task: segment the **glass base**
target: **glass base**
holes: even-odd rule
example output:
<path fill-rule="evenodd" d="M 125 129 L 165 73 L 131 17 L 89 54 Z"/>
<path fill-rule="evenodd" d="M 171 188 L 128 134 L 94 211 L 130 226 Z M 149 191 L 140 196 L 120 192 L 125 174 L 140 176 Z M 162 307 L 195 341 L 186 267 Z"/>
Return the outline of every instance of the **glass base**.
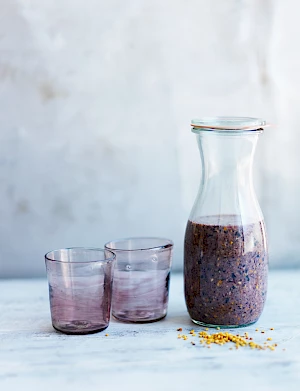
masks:
<path fill-rule="evenodd" d="M 257 321 L 257 320 L 246 324 L 236 325 L 229 325 L 215 324 L 211 324 L 195 320 L 191 318 L 192 322 L 200 326 L 211 328 L 229 329 L 234 328 L 240 328 L 249 326 L 256 323 Z"/>
<path fill-rule="evenodd" d="M 144 318 L 137 318 L 139 317 L 134 318 L 130 317 L 131 318 L 126 317 L 126 315 L 122 316 L 120 316 L 113 314 L 113 318 L 117 320 L 118 321 L 128 323 L 136 323 L 134 324 L 141 323 L 139 324 L 146 323 L 151 323 L 159 321 L 165 318 L 166 317 L 166 313 L 161 316 L 157 318 L 148 318 L 150 319 Z"/>
<path fill-rule="evenodd" d="M 77 335 L 90 334 L 100 332 L 104 330 L 108 327 L 108 325 L 98 324 L 88 322 L 84 321 L 75 321 L 71 322 L 57 322 L 55 325 L 53 324 L 54 329 L 65 334 L 72 335 Z"/>

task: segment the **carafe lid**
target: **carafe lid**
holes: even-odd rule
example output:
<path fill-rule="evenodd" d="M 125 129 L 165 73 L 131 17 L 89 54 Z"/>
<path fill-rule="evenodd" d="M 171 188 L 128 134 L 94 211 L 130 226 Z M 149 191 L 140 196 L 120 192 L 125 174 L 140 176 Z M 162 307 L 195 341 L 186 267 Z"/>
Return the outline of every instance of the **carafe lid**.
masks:
<path fill-rule="evenodd" d="M 237 131 L 241 132 L 246 131 L 262 131 L 264 127 L 269 126 L 266 121 L 260 118 L 244 117 L 233 117 L 221 116 L 219 117 L 203 117 L 198 119 L 194 119 L 191 121 L 192 131 L 196 133 L 201 130 L 222 131 Z"/>

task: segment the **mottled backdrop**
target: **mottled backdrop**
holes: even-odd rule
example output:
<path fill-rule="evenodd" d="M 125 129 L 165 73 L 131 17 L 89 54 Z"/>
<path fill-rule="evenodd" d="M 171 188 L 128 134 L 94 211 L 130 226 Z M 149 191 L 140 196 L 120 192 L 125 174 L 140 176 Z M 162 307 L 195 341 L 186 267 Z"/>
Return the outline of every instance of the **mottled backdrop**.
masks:
<path fill-rule="evenodd" d="M 299 219 L 300 172 L 299 168 L 299 120 L 300 50 L 298 39 L 300 32 L 299 16 L 300 6 L 298 1 L 254 0 L 126 0 L 0 0 L 0 277 L 44 275 L 43 255 L 47 250 L 64 246 L 101 246 L 110 239 L 134 235 L 157 235 L 173 238 L 175 245 L 174 268 L 182 268 L 182 247 L 185 225 L 196 194 L 200 177 L 200 161 L 194 136 L 190 133 L 189 122 L 192 117 L 208 115 L 247 115 L 264 117 L 276 125 L 266 131 L 258 146 L 255 167 L 256 188 L 268 227 L 272 266 L 292 267 L 298 265 L 300 244 Z"/>

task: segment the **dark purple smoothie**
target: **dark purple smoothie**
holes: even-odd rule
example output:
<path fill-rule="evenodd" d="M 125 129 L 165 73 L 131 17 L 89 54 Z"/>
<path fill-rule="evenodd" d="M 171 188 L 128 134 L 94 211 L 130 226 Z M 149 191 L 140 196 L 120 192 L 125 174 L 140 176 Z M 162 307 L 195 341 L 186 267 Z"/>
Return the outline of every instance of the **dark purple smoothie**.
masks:
<path fill-rule="evenodd" d="M 259 221 L 254 223 L 242 224 L 239 216 L 231 215 L 202 217 L 193 221 L 188 221 L 185 237 L 184 264 L 185 280 L 185 298 L 189 314 L 193 321 L 200 324 L 231 327 L 247 325 L 256 322 L 261 314 L 265 303 L 267 288 L 268 259 L 264 221 Z"/>

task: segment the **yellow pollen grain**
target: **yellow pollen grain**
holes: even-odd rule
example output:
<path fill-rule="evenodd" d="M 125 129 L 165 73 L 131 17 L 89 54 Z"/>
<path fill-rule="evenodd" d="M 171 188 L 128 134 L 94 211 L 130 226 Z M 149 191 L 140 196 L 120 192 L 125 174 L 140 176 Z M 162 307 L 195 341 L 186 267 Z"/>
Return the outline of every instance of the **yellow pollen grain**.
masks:
<path fill-rule="evenodd" d="M 252 349 L 264 350 L 268 349 L 275 350 L 275 344 L 269 345 L 265 341 L 263 345 L 258 344 L 253 341 L 253 338 L 249 338 L 249 335 L 246 331 L 243 336 L 237 334 L 235 335 L 227 332 L 223 332 L 219 331 L 210 335 L 207 331 L 199 331 L 198 334 L 200 344 L 205 345 L 209 347 L 214 344 L 219 345 L 223 345 L 227 343 L 232 343 L 237 350 L 241 347 L 248 347 Z M 193 329 L 190 333 L 193 336 L 197 336 Z M 180 338 L 187 340 L 188 338 L 185 334 Z M 220 330 L 220 328 L 218 325 L 217 329 Z M 194 344 L 191 342 L 192 346 Z"/>

